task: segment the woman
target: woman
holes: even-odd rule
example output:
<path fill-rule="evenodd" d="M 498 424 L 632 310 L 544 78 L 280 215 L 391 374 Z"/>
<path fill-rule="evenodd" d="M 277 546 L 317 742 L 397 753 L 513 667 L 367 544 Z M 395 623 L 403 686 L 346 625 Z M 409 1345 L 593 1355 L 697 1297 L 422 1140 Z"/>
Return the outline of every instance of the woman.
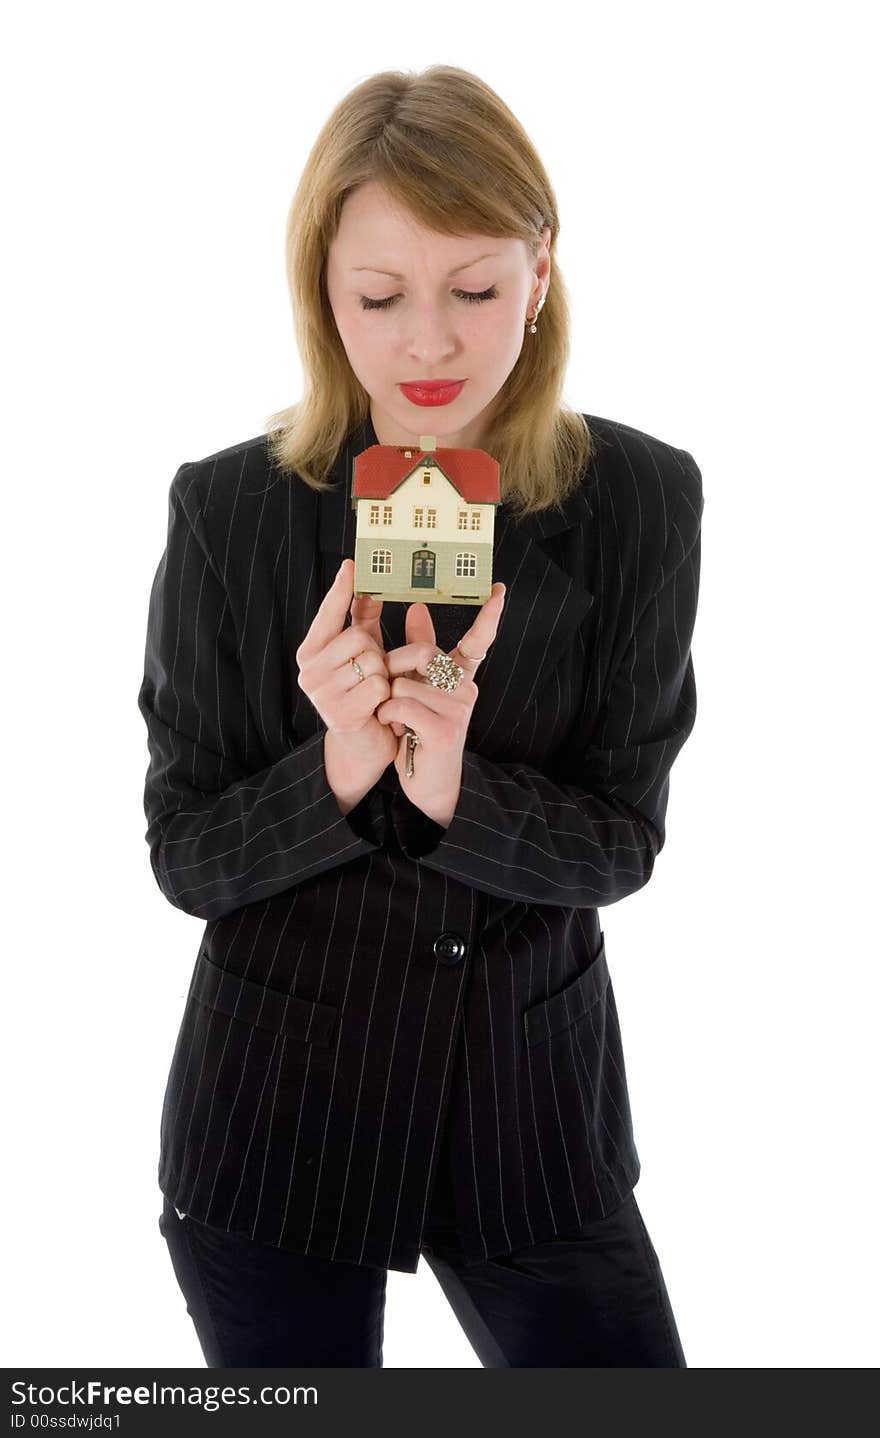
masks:
<path fill-rule="evenodd" d="M 168 542 L 152 588 L 140 709 L 148 725 L 147 835 L 155 877 L 170 903 L 205 922 L 163 1103 L 159 1172 L 164 1236 L 209 1366 L 381 1366 L 386 1271 L 414 1272 L 424 1252 L 483 1366 L 686 1366 L 663 1277 L 632 1190 L 639 1176 L 617 1014 L 597 911 L 644 886 L 664 841 L 669 769 L 694 725 L 696 696 L 690 650 L 698 595 L 702 477 L 690 454 L 623 424 L 565 410 L 560 399 L 569 342 L 565 288 L 552 255 L 560 227 L 552 187 L 529 139 L 501 100 L 472 73 L 439 64 L 421 73 L 376 74 L 343 98 L 317 138 L 289 212 L 287 265 L 307 394 L 258 437 L 180 468 L 170 486 Z M 483 448 L 500 463 L 491 596 L 483 606 L 400 604 L 353 596 L 352 460 L 371 444 L 414 446 L 430 432 L 439 447 Z M 455 398 L 427 406 L 400 384 L 434 378 L 465 380 Z"/>

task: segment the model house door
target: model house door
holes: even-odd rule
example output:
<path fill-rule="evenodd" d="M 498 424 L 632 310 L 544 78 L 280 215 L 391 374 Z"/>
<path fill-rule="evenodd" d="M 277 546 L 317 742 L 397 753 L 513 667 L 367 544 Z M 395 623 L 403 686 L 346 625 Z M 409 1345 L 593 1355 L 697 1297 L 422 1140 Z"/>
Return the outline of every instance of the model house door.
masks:
<path fill-rule="evenodd" d="M 412 556 L 412 569 L 411 588 L 417 588 L 421 587 L 435 589 L 435 579 L 436 557 L 435 552 L 427 549 L 421 549 L 414 552 Z"/>

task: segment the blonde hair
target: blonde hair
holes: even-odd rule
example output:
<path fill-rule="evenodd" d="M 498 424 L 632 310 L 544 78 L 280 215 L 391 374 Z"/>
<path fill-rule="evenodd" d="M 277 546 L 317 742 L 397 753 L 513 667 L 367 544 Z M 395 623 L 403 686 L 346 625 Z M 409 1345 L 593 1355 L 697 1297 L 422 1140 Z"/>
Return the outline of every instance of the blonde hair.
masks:
<path fill-rule="evenodd" d="M 435 64 L 421 72 L 383 71 L 358 84 L 335 107 L 314 142 L 287 215 L 286 267 L 297 341 L 305 378 L 305 394 L 299 402 L 266 418 L 269 453 L 277 468 L 296 472 L 314 491 L 333 489 L 328 473 L 351 428 L 369 416 L 370 397 L 352 371 L 330 308 L 326 283 L 327 254 L 346 199 L 360 184 L 375 180 L 422 224 L 440 233 L 522 237 L 535 259 L 543 225 L 549 225 L 551 259 L 559 231 L 555 195 L 539 156 L 516 117 L 478 76 L 457 67 Z M 482 445 L 500 464 L 501 500 L 517 518 L 559 505 L 576 489 L 594 446 L 584 415 L 563 406 L 562 389 L 569 352 L 569 306 L 562 276 L 554 257 L 549 286 L 534 335 L 527 332 L 521 352 L 500 393 Z"/>

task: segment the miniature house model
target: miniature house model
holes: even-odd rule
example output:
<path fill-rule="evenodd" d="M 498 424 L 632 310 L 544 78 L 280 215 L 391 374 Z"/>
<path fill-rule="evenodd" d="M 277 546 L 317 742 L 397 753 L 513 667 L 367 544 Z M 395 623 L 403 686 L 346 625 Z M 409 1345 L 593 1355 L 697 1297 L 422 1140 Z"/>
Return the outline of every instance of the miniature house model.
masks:
<path fill-rule="evenodd" d="M 352 505 L 356 512 L 354 594 L 406 602 L 483 605 L 491 594 L 495 509 L 499 501 L 499 463 L 483 449 L 437 448 L 434 435 L 419 437 L 419 448 L 374 444 L 355 457 L 352 476 Z"/>

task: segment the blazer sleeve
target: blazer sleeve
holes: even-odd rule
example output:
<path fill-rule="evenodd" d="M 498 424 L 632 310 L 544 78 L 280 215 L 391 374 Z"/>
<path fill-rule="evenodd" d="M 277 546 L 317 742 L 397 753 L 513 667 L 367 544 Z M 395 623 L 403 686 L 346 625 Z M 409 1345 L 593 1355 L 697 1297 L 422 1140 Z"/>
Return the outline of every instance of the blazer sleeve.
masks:
<path fill-rule="evenodd" d="M 370 795 L 344 816 L 326 779 L 323 757 L 324 728 L 266 767 L 252 773 L 246 759 L 246 695 L 232 610 L 209 547 L 192 464 L 181 465 L 170 486 L 167 544 L 155 575 L 150 594 L 143 677 L 137 703 L 147 726 L 149 761 L 143 794 L 151 865 L 161 891 L 175 907 L 204 920 L 216 919 L 241 906 L 262 899 L 381 847 L 371 819 Z"/>
<path fill-rule="evenodd" d="M 670 770 L 696 719 L 696 690 L 691 648 L 699 592 L 702 476 L 691 454 L 680 450 L 687 467 L 653 593 L 640 614 L 627 647 L 611 679 L 593 732 L 585 738 L 579 783 L 556 783 L 535 767 L 521 763 L 496 763 L 465 747 L 459 803 L 447 829 L 414 806 L 401 788 L 394 797 L 391 813 L 401 847 L 411 857 L 489 894 L 529 903 L 575 907 L 600 907 L 617 902 L 647 884 L 664 841 Z"/>

